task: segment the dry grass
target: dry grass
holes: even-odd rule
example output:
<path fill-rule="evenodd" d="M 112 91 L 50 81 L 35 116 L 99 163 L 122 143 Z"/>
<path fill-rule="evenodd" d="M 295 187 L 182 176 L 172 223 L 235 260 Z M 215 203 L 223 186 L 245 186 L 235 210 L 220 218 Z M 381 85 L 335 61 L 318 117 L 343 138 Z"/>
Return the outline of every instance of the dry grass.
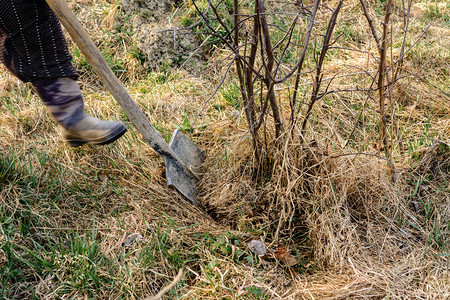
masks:
<path fill-rule="evenodd" d="M 57 128 L 30 87 L 19 82 L 2 68 L 0 74 L 0 158 L 12 159 L 16 176 L 9 175 L 7 182 L 0 181 L 0 280 L 1 298 L 85 298 L 138 299 L 155 294 L 175 278 L 180 268 L 184 268 L 184 277 L 163 299 L 449 299 L 450 173 L 450 103 L 448 86 L 450 65 L 448 5 L 421 2 L 414 5 L 408 45 L 412 45 L 432 18 L 435 22 L 405 60 L 403 73 L 415 75 L 404 79 L 392 92 L 405 149 L 402 154 L 391 127 L 393 161 L 396 166 L 397 181 L 393 184 L 388 163 L 378 156 L 376 104 L 359 93 L 331 96 L 313 110 L 307 138 L 316 142 L 306 147 L 296 138 L 286 137 L 281 151 L 266 150 L 273 155 L 273 172 L 262 181 L 254 181 L 255 167 L 242 109 L 229 105 L 222 94 L 210 101 L 197 122 L 192 140 L 208 153 L 204 175 L 200 185 L 202 207 L 193 207 L 165 185 L 163 162 L 141 139 L 133 127 L 115 145 L 72 149 L 64 143 Z M 188 77 L 184 71 L 147 72 L 133 54 L 133 37 L 117 29 L 125 17 L 116 3 L 76 1 L 70 3 L 102 49 L 122 69 L 121 78 L 150 119 L 166 138 L 187 117 L 192 123 L 212 91 L 223 66 L 219 66 L 200 77 Z M 127 120 L 116 103 L 102 88 L 81 57 L 76 57 L 88 113 L 102 118 Z M 370 32 L 359 29 L 366 24 L 356 1 L 349 1 L 338 24 L 346 24 L 343 45 L 358 46 L 375 53 L 374 45 L 359 43 L 370 38 Z M 376 65 L 367 55 L 336 51 L 326 62 L 327 77 L 354 65 L 375 69 Z M 251 239 L 262 239 L 270 249 L 284 247 L 301 263 L 288 268 L 282 261 L 255 257 L 246 246 Z M 364 78 L 345 76 L 333 84 L 343 87 L 366 83 Z M 130 233 L 138 233 L 142 239 L 125 248 L 122 243 Z M 393 24 L 394 40 L 399 39 L 401 19 Z M 365 107 L 360 125 L 350 117 Z M 217 51 L 211 62 L 219 61 L 226 53 Z M 311 78 L 304 76 L 302 84 L 307 90 Z M 393 54 L 398 53 L 398 45 L 394 45 Z M 374 18 L 380 24 L 382 15 Z"/>

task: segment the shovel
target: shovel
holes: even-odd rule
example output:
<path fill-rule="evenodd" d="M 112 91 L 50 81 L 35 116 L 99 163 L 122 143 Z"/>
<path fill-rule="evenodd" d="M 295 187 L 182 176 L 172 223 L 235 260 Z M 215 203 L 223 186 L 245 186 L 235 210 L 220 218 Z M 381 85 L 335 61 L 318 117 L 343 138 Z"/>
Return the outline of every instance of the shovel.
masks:
<path fill-rule="evenodd" d="M 178 129 L 175 131 L 169 144 L 167 144 L 161 135 L 150 123 L 145 115 L 131 97 L 119 80 L 112 71 L 92 40 L 89 35 L 69 8 L 64 0 L 46 0 L 47 3 L 57 16 L 72 38 L 100 78 L 102 82 L 120 105 L 138 131 L 142 134 L 145 141 L 161 156 L 165 159 L 167 184 L 175 189 L 194 204 L 197 204 L 197 198 L 196 185 L 199 179 L 194 175 L 193 171 L 199 170 L 204 160 L 204 153 L 197 147 Z"/>

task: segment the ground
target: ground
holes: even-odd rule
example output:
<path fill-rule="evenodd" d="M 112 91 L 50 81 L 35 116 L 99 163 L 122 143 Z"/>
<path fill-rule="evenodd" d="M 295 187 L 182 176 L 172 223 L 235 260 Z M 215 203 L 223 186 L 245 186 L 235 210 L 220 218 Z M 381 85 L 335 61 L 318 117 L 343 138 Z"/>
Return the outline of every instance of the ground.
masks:
<path fill-rule="evenodd" d="M 450 103 L 450 36 L 449 5 L 444 1 L 417 1 L 412 4 L 408 47 L 418 40 L 405 57 L 404 74 L 413 75 L 402 80 L 394 91 L 395 106 L 403 143 L 392 143 L 394 170 L 379 155 L 377 109 L 363 95 L 356 93 L 324 99 L 314 110 L 307 135 L 312 145 L 287 147 L 274 156 L 274 161 L 283 161 L 264 182 L 256 182 L 252 176 L 254 162 L 243 109 L 236 101 L 238 94 L 231 78 L 207 104 L 226 66 L 220 63 L 228 52 L 210 48 L 194 57 L 196 62 L 186 67 L 189 55 L 181 54 L 177 60 L 172 58 L 181 48 L 172 49 L 157 28 L 175 28 L 187 19 L 190 3 L 111 1 L 68 1 L 101 50 L 105 58 L 154 126 L 169 140 L 174 129 L 181 128 L 207 155 L 199 189 L 201 206 L 194 206 L 165 185 L 164 163 L 141 138 L 119 106 L 102 85 L 76 46 L 69 41 L 89 114 L 106 119 L 122 120 L 130 130 L 117 143 L 101 147 L 89 146 L 70 148 L 30 85 L 21 83 L 2 67 L 0 74 L 0 298 L 11 299 L 145 298 L 156 294 L 183 272 L 164 299 L 450 299 L 449 264 L 450 219 Z M 338 22 L 337 32 L 342 35 L 339 46 L 377 52 L 369 42 L 370 30 L 361 30 L 366 23 L 358 1 L 348 1 Z M 334 50 L 326 62 L 329 75 L 347 65 L 370 66 L 367 54 Z M 264 256 L 255 255 L 248 246 L 252 240 L 263 241 L 269 252 Z M 133 3 L 154 4 L 161 13 L 156 16 L 152 7 L 145 13 L 133 12 Z M 356 112 L 365 108 L 362 121 L 340 126 Z M 362 79 L 342 77 L 336 84 L 361 84 Z M 393 31 L 400 37 L 402 20 L 393 18 Z M 306 74 L 301 83 L 307 93 L 311 78 Z M 193 39 L 183 44 L 195 49 L 201 41 Z M 372 5 L 383 8 L 384 1 L 372 1 Z M 393 55 L 398 54 L 400 43 L 392 48 Z M 381 25 L 382 13 L 373 17 Z"/>

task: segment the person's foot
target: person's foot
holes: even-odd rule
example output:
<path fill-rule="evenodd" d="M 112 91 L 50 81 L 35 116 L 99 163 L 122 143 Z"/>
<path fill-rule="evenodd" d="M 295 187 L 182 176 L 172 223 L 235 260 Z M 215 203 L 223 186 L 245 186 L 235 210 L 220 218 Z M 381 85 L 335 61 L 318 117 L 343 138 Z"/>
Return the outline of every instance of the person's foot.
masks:
<path fill-rule="evenodd" d="M 111 143 L 118 139 L 126 132 L 126 128 L 121 122 L 113 121 L 104 121 L 90 116 L 84 113 L 84 105 L 83 98 L 78 83 L 74 79 L 67 77 L 60 78 L 40 79 L 32 82 L 48 110 L 57 122 L 62 128 L 62 132 L 64 137 L 72 147 L 78 147 L 89 142 L 96 145 L 102 145 Z"/>
<path fill-rule="evenodd" d="M 64 137 L 72 147 L 78 147 L 87 143 L 91 143 L 97 145 L 103 145 L 111 143 L 118 139 L 125 133 L 127 129 L 121 122 L 113 121 L 103 121 L 87 115 L 74 126 L 69 128 L 62 128 L 63 137 Z"/>

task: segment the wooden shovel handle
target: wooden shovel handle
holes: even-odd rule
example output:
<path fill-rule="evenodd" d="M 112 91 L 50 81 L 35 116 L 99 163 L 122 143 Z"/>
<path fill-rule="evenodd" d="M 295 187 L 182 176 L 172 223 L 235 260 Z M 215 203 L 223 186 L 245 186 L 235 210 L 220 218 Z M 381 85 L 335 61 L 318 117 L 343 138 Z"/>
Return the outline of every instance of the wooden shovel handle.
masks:
<path fill-rule="evenodd" d="M 133 124 L 142 135 L 148 144 L 159 154 L 167 158 L 173 158 L 179 162 L 181 166 L 185 166 L 181 160 L 172 150 L 159 133 L 150 123 L 145 115 L 128 93 L 118 78 L 114 74 L 87 32 L 83 27 L 67 5 L 65 0 L 46 0 L 47 3 L 59 19 L 83 54 L 91 65 L 103 83 L 123 109 Z"/>

